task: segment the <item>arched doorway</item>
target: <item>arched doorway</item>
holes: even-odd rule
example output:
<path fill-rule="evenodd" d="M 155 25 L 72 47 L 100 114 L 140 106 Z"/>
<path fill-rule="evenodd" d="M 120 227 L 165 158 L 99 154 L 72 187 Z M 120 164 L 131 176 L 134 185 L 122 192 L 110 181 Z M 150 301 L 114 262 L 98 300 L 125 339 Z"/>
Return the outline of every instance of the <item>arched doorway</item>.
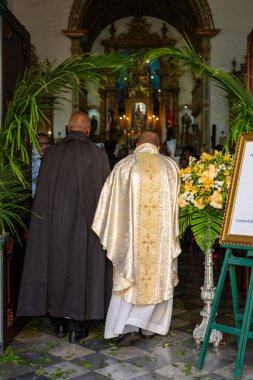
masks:
<path fill-rule="evenodd" d="M 169 32 L 167 35 L 167 25 L 171 25 L 181 36 L 187 36 L 208 63 L 210 55 L 210 40 L 220 31 L 215 28 L 211 12 L 207 0 L 188 0 L 175 2 L 171 0 L 158 0 L 155 4 L 151 1 L 131 0 L 122 2 L 105 0 L 101 6 L 100 0 L 74 0 L 69 18 L 68 30 L 64 30 L 65 35 L 71 39 L 72 45 L 72 54 L 78 54 L 91 51 L 94 43 L 105 28 L 110 28 L 111 40 L 117 37 L 114 23 L 121 19 L 129 17 L 134 20 L 149 17 L 159 19 L 164 26 L 161 32 L 160 39 L 170 39 Z M 200 140 L 209 147 L 210 141 L 210 86 L 208 80 L 201 80 L 192 85 L 192 101 L 186 105 L 188 111 L 194 119 L 192 133 L 199 130 Z M 179 139 L 182 132 L 181 110 L 182 104 L 178 104 L 178 95 L 180 90 L 176 81 L 174 86 L 167 87 L 164 83 L 161 95 L 164 103 L 159 112 L 159 125 L 163 139 L 166 135 L 166 119 L 169 113 L 168 106 L 172 107 L 172 115 L 176 138 Z M 101 91 L 101 102 L 100 107 L 96 107 L 99 114 L 100 137 L 105 140 L 108 117 L 108 106 L 102 105 L 112 98 L 113 88 L 106 91 Z M 146 37 L 141 46 L 158 47 L 152 44 L 152 39 Z M 165 63 L 163 68 L 159 67 L 160 73 L 165 79 L 168 68 Z M 75 99 L 74 107 L 79 107 L 80 103 Z M 88 110 L 92 105 L 86 103 L 84 107 Z M 113 51 L 113 44 L 110 44 L 110 51 Z M 104 45 L 105 52 L 108 46 Z M 168 41 L 163 41 L 165 46 Z"/>

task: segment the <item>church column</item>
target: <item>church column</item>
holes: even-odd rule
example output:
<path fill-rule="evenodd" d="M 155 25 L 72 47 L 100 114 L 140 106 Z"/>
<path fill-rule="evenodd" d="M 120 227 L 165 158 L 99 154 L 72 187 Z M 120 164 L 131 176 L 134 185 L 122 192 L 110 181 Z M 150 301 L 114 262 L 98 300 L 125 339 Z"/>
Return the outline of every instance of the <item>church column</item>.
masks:
<path fill-rule="evenodd" d="M 64 30 L 62 31 L 65 35 L 66 36 L 71 39 L 71 52 L 73 56 L 77 56 L 83 54 L 82 43 L 87 40 L 88 32 L 87 30 L 79 29 L 71 29 L 69 30 Z"/>
<path fill-rule="evenodd" d="M 82 46 L 82 42 L 86 40 L 87 39 L 88 31 L 82 29 L 74 28 L 72 29 L 64 30 L 62 31 L 65 35 L 66 36 L 71 39 L 71 52 L 73 56 L 77 56 L 82 54 L 83 52 Z M 75 91 L 74 91 L 72 95 L 72 110 L 73 112 L 81 110 L 80 109 L 80 102 L 85 103 L 86 101 L 84 98 L 81 102 L 80 95 L 80 94 Z"/>
<path fill-rule="evenodd" d="M 210 141 L 211 143 L 210 136 L 210 80 L 207 76 L 202 78 L 203 83 L 202 92 L 203 101 L 202 122 L 201 131 L 203 144 L 204 142 L 210 150 Z M 220 29 L 213 29 L 203 28 L 196 31 L 197 35 L 201 37 L 201 53 L 206 63 L 209 64 L 210 60 L 211 43 L 211 38 L 215 36 L 219 33 Z"/>
<path fill-rule="evenodd" d="M 117 83 L 115 83 L 115 85 L 110 86 L 107 90 L 107 95 L 108 109 L 112 110 L 115 118 L 115 114 L 116 116 L 118 112 L 118 107 L 117 90 Z"/>
<path fill-rule="evenodd" d="M 174 132 L 174 138 L 178 140 L 176 141 L 179 142 L 179 134 L 180 136 L 179 129 L 179 94 L 180 90 L 177 86 L 176 88 L 171 88 L 172 100 L 172 125 Z"/>
<path fill-rule="evenodd" d="M 107 107 L 106 112 L 107 118 L 108 118 L 110 114 L 112 123 L 110 127 L 109 136 L 110 137 L 116 133 L 116 118 L 118 114 L 118 104 L 117 93 L 118 95 L 117 88 L 117 81 L 114 82 L 116 82 L 114 86 L 113 83 L 107 90 Z"/>
<path fill-rule="evenodd" d="M 161 88 L 160 97 L 159 114 L 159 118 L 161 129 L 161 135 L 162 141 L 166 140 L 167 133 L 166 132 L 166 127 L 168 111 L 170 103 L 170 93 L 169 88 L 170 76 L 167 59 L 160 59 L 160 66 L 156 71 L 159 76 L 160 80 L 160 90 Z"/>
<path fill-rule="evenodd" d="M 106 141 L 106 90 L 102 88 L 99 89 L 100 101 L 100 110 L 99 108 L 100 116 L 100 139 L 102 142 Z"/>
<path fill-rule="evenodd" d="M 168 107 L 170 102 L 170 98 L 169 89 L 163 88 L 161 89 L 160 98 L 160 104 L 159 115 L 161 130 L 161 135 L 162 141 L 166 140 L 166 124 L 168 112 Z"/>

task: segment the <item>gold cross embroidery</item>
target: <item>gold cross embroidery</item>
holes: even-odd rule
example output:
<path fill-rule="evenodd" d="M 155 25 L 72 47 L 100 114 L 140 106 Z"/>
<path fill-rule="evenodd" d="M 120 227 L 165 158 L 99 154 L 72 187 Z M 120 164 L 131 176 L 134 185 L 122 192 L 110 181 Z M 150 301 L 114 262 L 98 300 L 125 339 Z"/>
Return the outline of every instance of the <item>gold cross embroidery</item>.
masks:
<path fill-rule="evenodd" d="M 151 197 L 150 199 L 149 197 L 148 203 L 144 203 L 143 207 L 146 212 L 147 212 L 148 216 L 150 216 L 153 210 L 154 211 L 157 207 L 157 203 L 152 201 Z"/>
<path fill-rule="evenodd" d="M 149 246 L 152 246 L 154 244 L 154 240 L 151 237 L 150 233 L 147 233 L 146 237 L 144 237 L 143 244 L 145 247 L 146 245 L 146 251 L 149 253 L 151 247 Z"/>

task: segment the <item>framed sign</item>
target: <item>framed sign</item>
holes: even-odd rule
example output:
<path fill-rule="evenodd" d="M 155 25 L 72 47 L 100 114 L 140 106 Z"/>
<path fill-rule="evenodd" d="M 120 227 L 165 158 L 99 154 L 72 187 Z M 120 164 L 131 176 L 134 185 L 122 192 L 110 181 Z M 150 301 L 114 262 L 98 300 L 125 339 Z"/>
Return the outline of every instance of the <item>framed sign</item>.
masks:
<path fill-rule="evenodd" d="M 227 244 L 245 246 L 253 246 L 253 133 L 246 133 L 241 135 L 236 153 L 235 164 L 230 190 L 228 197 L 223 226 L 220 243 Z"/>

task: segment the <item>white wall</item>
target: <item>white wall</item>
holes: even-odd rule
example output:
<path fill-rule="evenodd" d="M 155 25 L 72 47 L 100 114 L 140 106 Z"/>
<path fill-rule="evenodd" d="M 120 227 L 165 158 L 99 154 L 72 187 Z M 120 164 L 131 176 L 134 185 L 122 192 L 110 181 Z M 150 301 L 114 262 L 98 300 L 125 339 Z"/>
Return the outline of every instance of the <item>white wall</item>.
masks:
<path fill-rule="evenodd" d="M 8 7 L 31 34 L 31 42 L 36 48 L 36 52 L 40 62 L 48 59 L 50 63 L 56 60 L 57 64 L 71 56 L 71 41 L 61 31 L 68 28 L 68 20 L 72 4 L 72 0 L 8 0 Z M 57 137 L 60 131 L 62 138 L 65 134 L 65 127 L 68 123 L 69 118 L 72 111 L 72 106 L 70 102 L 65 102 L 63 111 L 56 111 L 54 115 L 54 129 L 55 137 Z"/>

